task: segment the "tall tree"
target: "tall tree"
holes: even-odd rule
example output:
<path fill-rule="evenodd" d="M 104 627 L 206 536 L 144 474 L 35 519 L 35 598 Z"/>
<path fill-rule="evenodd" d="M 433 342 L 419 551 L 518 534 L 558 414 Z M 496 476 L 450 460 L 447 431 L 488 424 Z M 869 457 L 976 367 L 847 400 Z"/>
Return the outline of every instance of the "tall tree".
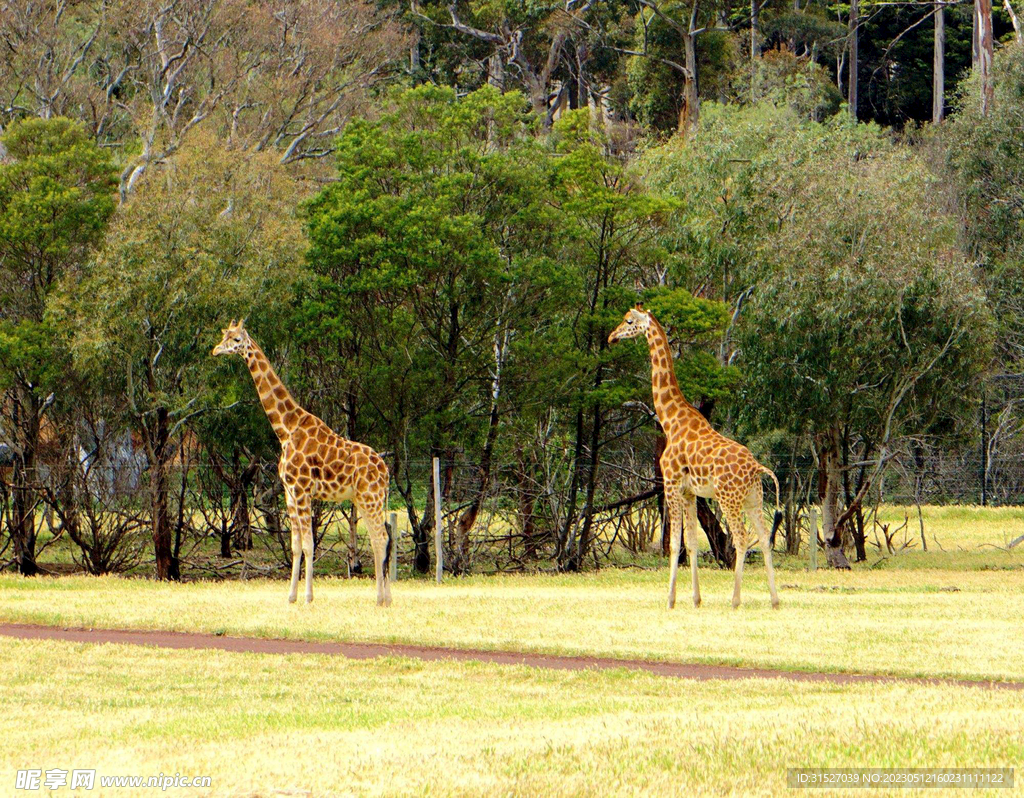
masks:
<path fill-rule="evenodd" d="M 934 36 L 933 59 L 932 108 L 932 122 L 937 125 L 941 123 L 945 114 L 945 48 L 946 44 L 945 21 L 945 8 L 943 2 L 936 2 L 934 8 Z"/>
<path fill-rule="evenodd" d="M 859 0 L 850 0 L 849 21 L 848 86 L 847 99 L 850 116 L 855 119 L 858 117 L 858 86 L 860 61 L 859 60 L 859 39 L 860 27 Z"/>
<path fill-rule="evenodd" d="M 208 355 L 219 333 L 218 320 L 245 313 L 257 322 L 281 308 L 296 278 L 303 237 L 294 209 L 301 192 L 272 155 L 242 155 L 197 134 L 194 147 L 183 148 L 159 170 L 148 174 L 116 217 L 99 258 L 80 279 L 66 280 L 54 314 L 72 328 L 75 360 L 83 370 L 104 370 L 108 377 L 117 379 L 128 400 L 128 422 L 143 445 L 149 476 L 149 497 L 157 579 L 180 579 L 179 554 L 184 530 L 172 527 L 171 500 L 173 462 L 191 418 L 215 407 L 209 375 L 218 364 Z"/>
<path fill-rule="evenodd" d="M 62 117 L 48 120 L 29 119 L 13 124 L 1 140 L 8 156 L 0 165 L 0 386 L 3 417 L 0 421 L 0 441 L 9 447 L 14 459 L 11 476 L 12 514 L 8 524 L 20 573 L 35 574 L 37 470 L 42 430 L 53 391 L 59 390 L 67 355 L 65 332 L 45 319 L 46 306 L 59 281 L 76 275 L 101 239 L 114 208 L 114 169 L 109 156 L 94 144 L 82 126 Z"/>

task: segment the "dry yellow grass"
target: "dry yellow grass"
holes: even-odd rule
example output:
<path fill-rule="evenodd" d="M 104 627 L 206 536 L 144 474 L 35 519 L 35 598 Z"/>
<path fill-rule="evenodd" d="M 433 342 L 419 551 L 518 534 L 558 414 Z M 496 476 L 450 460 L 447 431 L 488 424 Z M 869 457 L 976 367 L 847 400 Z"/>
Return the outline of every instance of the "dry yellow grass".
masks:
<path fill-rule="evenodd" d="M 780 575 L 782 609 L 770 610 L 762 568 L 751 565 L 746 570 L 744 605 L 736 612 L 731 609 L 731 573 L 702 568 L 703 607 L 694 611 L 684 591 L 676 611 L 665 611 L 666 571 L 616 570 L 576 576 L 471 577 L 437 586 L 425 581 L 401 580 L 394 587 L 395 604 L 389 611 L 375 608 L 370 581 L 318 578 L 313 605 L 286 604 L 287 583 L 277 581 L 165 584 L 144 580 L 79 577 L 25 579 L 8 575 L 0 577 L 0 620 L 56 625 L 161 629 L 290 638 L 393 642 L 573 654 L 589 654 L 796 669 L 1024 680 L 1024 637 L 1020 633 L 1020 618 L 1024 616 L 1024 571 L 922 571 L 788 572 Z"/>
<path fill-rule="evenodd" d="M 181 774 L 211 776 L 213 794 L 273 795 L 278 791 L 310 791 L 314 794 L 545 795 L 699 794 L 777 795 L 785 792 L 785 768 L 800 767 L 1012 767 L 1024 764 L 1024 693 L 902 684 L 837 686 L 780 681 L 686 682 L 621 671 L 572 673 L 469 663 L 428 663 L 399 659 L 358 662 L 324 656 L 285 656 L 156 650 L 150 648 L 0 639 L 0 688 L 5 700 L 0 718 L 0 792 L 10 793 L 17 768 L 96 768 L 99 775 Z"/>

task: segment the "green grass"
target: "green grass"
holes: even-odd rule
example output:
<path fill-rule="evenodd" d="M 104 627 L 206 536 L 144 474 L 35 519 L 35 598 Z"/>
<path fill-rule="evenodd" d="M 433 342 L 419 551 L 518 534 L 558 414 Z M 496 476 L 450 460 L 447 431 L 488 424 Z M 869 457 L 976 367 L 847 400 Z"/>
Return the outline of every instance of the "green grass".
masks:
<path fill-rule="evenodd" d="M 704 606 L 693 609 L 684 583 L 676 610 L 665 610 L 667 571 L 610 570 L 575 576 L 477 576 L 436 585 L 422 580 L 401 580 L 393 587 L 394 605 L 388 610 L 376 608 L 371 580 L 315 579 L 315 603 L 288 605 L 286 581 L 209 582 L 174 584 L 106 577 L 25 578 L 0 576 L 0 620 L 57 625 L 162 629 L 290 638 L 392 642 L 771 667 L 787 669 L 1024 680 L 1024 637 L 1020 633 L 1020 618 L 1024 616 L 1024 571 L 863 570 L 851 572 L 779 573 L 781 610 L 770 609 L 763 569 L 750 564 L 745 573 L 744 605 L 736 612 L 731 607 L 732 573 L 706 568 L 701 571 Z"/>
<path fill-rule="evenodd" d="M 14 772 L 21 768 L 96 768 L 99 775 L 185 774 L 211 776 L 213 794 L 311 794 L 524 795 L 718 794 L 769 795 L 784 794 L 786 767 L 1020 767 L 1024 760 L 1024 693 L 902 684 L 841 686 L 768 680 L 688 682 L 629 672 L 557 672 L 474 663 L 426 663 L 401 659 L 361 662 L 321 656 L 283 656 L 159 650 L 140 647 L 0 640 L 0 688 L 5 708 L 0 715 L 0 792 L 13 792 Z"/>

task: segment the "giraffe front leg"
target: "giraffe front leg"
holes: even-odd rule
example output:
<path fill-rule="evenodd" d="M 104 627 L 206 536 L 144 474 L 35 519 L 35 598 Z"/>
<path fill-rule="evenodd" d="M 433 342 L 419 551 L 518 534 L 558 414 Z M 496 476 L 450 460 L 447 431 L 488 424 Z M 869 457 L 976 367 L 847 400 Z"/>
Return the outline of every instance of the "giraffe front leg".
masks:
<path fill-rule="evenodd" d="M 313 599 L 313 591 L 312 587 L 313 573 L 314 549 L 314 541 L 311 528 L 306 528 L 303 532 L 302 548 L 305 561 L 305 585 L 306 589 L 305 594 L 306 603 L 312 603 Z"/>
<path fill-rule="evenodd" d="M 301 524 L 295 506 L 294 498 L 289 491 L 286 497 L 291 533 L 292 569 L 288 603 L 295 603 L 297 599 L 297 590 L 302 552 L 301 547 Z"/>
<path fill-rule="evenodd" d="M 698 536 L 699 522 L 696 509 L 696 497 L 691 495 L 685 499 L 685 526 L 684 530 L 686 547 L 691 569 L 693 598 L 694 607 L 700 607 L 701 601 L 698 578 Z"/>
<path fill-rule="evenodd" d="M 293 530 L 298 529 L 298 540 L 296 540 L 296 532 L 293 531 L 293 571 L 292 600 L 296 597 L 299 571 L 297 554 L 301 553 L 305 560 L 305 595 L 306 603 L 311 603 L 313 599 L 312 585 L 314 544 L 311 526 L 311 501 L 308 495 L 300 493 L 296 495 L 294 503 L 297 523 L 293 522 Z M 301 541 L 301 550 L 297 547 Z"/>
<path fill-rule="evenodd" d="M 667 501 L 670 517 L 670 575 L 668 599 L 667 606 L 670 610 L 674 608 L 676 599 L 676 590 L 682 533 L 682 499 L 681 492 L 676 486 L 666 490 Z"/>

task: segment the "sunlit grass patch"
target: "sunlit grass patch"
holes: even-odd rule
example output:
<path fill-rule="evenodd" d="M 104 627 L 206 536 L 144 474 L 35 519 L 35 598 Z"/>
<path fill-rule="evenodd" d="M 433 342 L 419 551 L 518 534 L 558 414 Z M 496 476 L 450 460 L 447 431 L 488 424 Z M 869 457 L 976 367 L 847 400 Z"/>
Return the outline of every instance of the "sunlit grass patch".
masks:
<path fill-rule="evenodd" d="M 287 583 L 276 581 L 217 582 L 172 584 L 114 578 L 75 577 L 26 579 L 8 575 L 0 577 L 0 620 L 56 625 L 197 631 L 282 638 L 387 642 L 783 668 L 969 678 L 1024 679 L 1024 643 L 1019 620 L 1024 614 L 1024 570 L 1002 572 L 933 570 L 788 571 L 778 574 L 782 609 L 771 611 L 763 568 L 752 565 L 746 570 L 743 607 L 731 609 L 732 574 L 712 568 L 701 569 L 703 607 L 694 611 L 684 583 L 676 610 L 665 610 L 667 571 L 609 570 L 582 575 L 480 576 L 448 581 L 440 587 L 424 580 L 400 580 L 394 587 L 394 605 L 388 610 L 375 608 L 370 581 L 317 578 L 313 605 L 286 603 Z"/>
<path fill-rule="evenodd" d="M 212 776 L 214 794 L 309 790 L 314 794 L 364 793 L 573 795 L 602 794 L 784 793 L 786 767 L 845 766 L 913 767 L 1018 766 L 1024 761 L 1024 693 L 903 684 L 837 685 L 765 680 L 693 682 L 630 672 L 568 672 L 456 662 L 425 663 L 401 658 L 358 662 L 335 657 L 256 655 L 0 639 L 0 685 L 6 708 L 0 715 L 0 777 L 13 786 L 15 769 L 30 767 L 95 768 L 102 774 L 184 774 Z"/>

